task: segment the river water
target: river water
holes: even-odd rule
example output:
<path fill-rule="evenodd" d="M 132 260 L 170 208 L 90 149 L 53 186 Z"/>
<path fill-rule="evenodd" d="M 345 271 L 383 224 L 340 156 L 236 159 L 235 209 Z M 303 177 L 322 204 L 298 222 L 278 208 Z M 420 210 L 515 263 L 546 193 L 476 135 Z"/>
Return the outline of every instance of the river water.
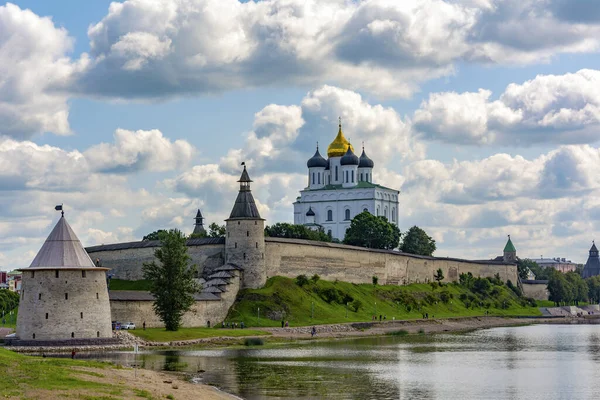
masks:
<path fill-rule="evenodd" d="M 200 382 L 210 384 L 246 399 L 295 399 L 304 398 L 359 399 L 438 399 L 442 400 L 491 399 L 597 399 L 600 392 L 600 325 L 535 325 L 531 326 L 486 329 L 463 334 L 394 336 L 328 341 L 312 341 L 301 344 L 264 348 L 258 347 L 238 349 L 164 351 L 148 351 L 137 355 L 137 363 L 146 368 L 176 370 L 198 373 Z M 136 356 L 131 352 L 89 355 L 93 358 L 115 361 L 127 365 L 134 363 Z"/>

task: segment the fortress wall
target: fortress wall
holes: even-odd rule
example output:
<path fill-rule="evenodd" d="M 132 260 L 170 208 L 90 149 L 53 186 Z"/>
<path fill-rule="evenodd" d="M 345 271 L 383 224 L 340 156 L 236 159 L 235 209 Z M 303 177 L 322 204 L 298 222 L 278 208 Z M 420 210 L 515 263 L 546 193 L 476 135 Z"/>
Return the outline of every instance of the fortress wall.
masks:
<path fill-rule="evenodd" d="M 439 267 L 444 273 L 444 282 L 457 281 L 460 274 L 470 272 L 476 277 L 493 277 L 496 273 L 505 281 L 509 279 L 513 282 L 517 282 L 517 269 L 515 265 L 498 264 L 441 258 L 408 256 L 397 252 L 369 250 L 347 246 L 326 244 L 322 245 L 307 241 L 269 238 L 266 242 L 266 265 L 268 277 L 277 275 L 293 277 L 303 274 L 310 276 L 316 273 L 324 279 L 331 280 L 337 279 L 354 283 L 371 283 L 373 276 L 378 276 L 380 284 L 404 284 L 430 282 Z"/>
<path fill-rule="evenodd" d="M 90 252 L 89 254 L 92 260 L 100 259 L 102 266 L 111 269 L 108 274 L 112 274 L 114 278 L 128 280 L 139 280 L 143 279 L 142 268 L 143 263 L 148 263 L 155 260 L 154 251 L 159 247 L 141 247 L 116 250 L 106 250 Z M 224 245 L 220 244 L 213 244 L 215 245 L 188 246 L 188 252 L 193 263 L 197 265 L 200 275 L 204 271 L 210 271 L 224 264 Z"/>
<path fill-rule="evenodd" d="M 230 284 L 226 287 L 228 291 L 221 293 L 221 301 L 198 301 L 192 306 L 191 310 L 184 314 L 182 321 L 182 325 L 186 327 L 206 327 L 209 320 L 212 326 L 225 320 L 229 309 L 233 305 L 240 286 L 240 278 L 238 274 L 232 279 Z M 146 322 L 146 327 L 164 327 L 163 323 L 155 313 L 152 306 L 153 302 L 146 300 L 130 300 L 126 301 L 116 300 L 110 300 L 110 307 L 113 320 L 121 322 L 135 322 L 137 329 L 142 329 L 143 323 Z"/>

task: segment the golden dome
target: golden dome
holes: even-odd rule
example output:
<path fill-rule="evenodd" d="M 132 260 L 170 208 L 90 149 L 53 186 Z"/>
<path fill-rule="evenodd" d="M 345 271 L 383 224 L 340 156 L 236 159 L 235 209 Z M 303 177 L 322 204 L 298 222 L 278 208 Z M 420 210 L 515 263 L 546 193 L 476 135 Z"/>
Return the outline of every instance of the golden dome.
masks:
<path fill-rule="evenodd" d="M 328 157 L 340 157 L 345 155 L 348 149 L 348 145 L 354 153 L 354 148 L 350 143 L 344 136 L 341 126 L 341 122 L 340 121 L 338 133 L 336 137 L 333 141 L 328 147 L 327 152 Z"/>

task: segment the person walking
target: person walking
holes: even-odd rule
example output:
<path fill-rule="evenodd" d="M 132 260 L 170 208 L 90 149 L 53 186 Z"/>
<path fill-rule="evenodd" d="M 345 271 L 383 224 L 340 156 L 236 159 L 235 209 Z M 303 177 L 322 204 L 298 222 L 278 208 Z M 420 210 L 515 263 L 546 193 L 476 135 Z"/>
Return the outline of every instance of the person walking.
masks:
<path fill-rule="evenodd" d="M 143 329 L 145 332 L 146 328 L 146 323 L 144 320 L 143 325 Z"/>
<path fill-rule="evenodd" d="M 311 337 L 314 337 L 316 334 L 316 329 L 313 325 L 311 332 Z"/>

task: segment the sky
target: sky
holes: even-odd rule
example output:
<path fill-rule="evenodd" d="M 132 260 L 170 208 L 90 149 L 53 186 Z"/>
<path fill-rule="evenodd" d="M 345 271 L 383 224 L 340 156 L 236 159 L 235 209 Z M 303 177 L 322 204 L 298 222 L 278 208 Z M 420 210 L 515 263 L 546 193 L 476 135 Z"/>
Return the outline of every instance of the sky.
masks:
<path fill-rule="evenodd" d="M 500 255 L 509 234 L 521 258 L 562 257 L 584 264 L 600 219 L 600 10 L 596 0 L 271 0 L 242 2 L 235 0 L 128 0 L 123 2 L 64 0 L 57 1 L 31 0 L 0 4 L 0 270 L 28 266 L 59 217 L 53 206 L 63 203 L 67 218 L 85 246 L 138 240 L 155 229 L 177 228 L 191 233 L 197 207 L 209 222 L 223 223 L 234 203 L 242 160 L 248 165 L 254 196 L 267 223 L 293 222 L 293 203 L 308 181 L 306 163 L 319 143 L 322 150 L 334 139 L 341 116 L 345 135 L 358 148 L 362 144 L 375 163 L 374 182 L 400 190 L 399 226 L 402 232 L 417 224 L 437 240 L 436 256 L 484 259 Z"/>

